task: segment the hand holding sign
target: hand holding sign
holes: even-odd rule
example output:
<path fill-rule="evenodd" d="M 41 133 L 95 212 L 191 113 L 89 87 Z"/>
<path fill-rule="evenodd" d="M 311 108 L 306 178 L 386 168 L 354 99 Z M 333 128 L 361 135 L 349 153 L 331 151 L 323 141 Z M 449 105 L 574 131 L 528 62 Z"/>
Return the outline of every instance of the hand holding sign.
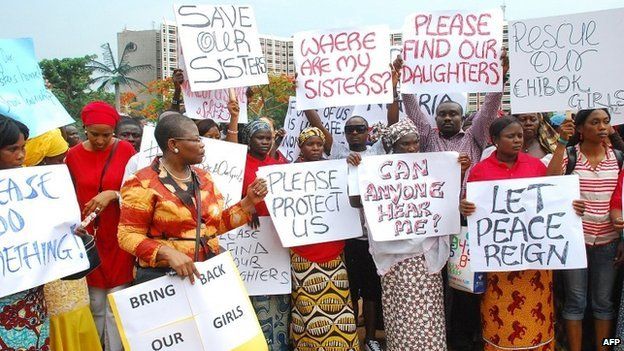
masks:
<path fill-rule="evenodd" d="M 267 183 L 265 179 L 260 178 L 256 178 L 249 186 L 247 190 L 247 196 L 243 200 L 248 199 L 246 200 L 251 201 L 252 207 L 259 203 L 263 201 L 268 192 Z"/>

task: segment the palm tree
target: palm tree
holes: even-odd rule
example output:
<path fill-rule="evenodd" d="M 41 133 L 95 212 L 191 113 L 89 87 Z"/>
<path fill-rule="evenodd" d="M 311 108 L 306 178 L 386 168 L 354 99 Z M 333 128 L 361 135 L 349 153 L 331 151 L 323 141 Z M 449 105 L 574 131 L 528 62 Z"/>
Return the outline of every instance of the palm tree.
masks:
<path fill-rule="evenodd" d="M 117 110 L 120 110 L 120 87 L 123 85 L 128 86 L 137 85 L 146 87 L 143 83 L 129 76 L 134 73 L 153 69 L 152 65 L 148 64 L 137 65 L 133 66 L 128 63 L 128 55 L 137 50 L 137 46 L 134 42 L 129 42 L 124 49 L 118 64 L 116 62 L 109 43 L 101 45 L 103 52 L 103 63 L 92 59 L 91 59 L 86 67 L 92 69 L 94 73 L 98 73 L 102 75 L 91 80 L 91 84 L 99 83 L 98 91 L 112 85 L 115 91 L 115 101 Z"/>

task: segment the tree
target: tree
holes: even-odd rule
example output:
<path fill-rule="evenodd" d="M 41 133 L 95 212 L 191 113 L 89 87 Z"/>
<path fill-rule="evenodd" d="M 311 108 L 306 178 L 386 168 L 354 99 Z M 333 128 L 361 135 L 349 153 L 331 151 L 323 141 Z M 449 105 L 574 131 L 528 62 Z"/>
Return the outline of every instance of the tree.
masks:
<path fill-rule="evenodd" d="M 98 77 L 92 79 L 90 83 L 95 84 L 100 84 L 97 90 L 102 91 L 104 88 L 113 86 L 115 94 L 115 103 L 117 110 L 121 110 L 120 93 L 120 89 L 121 85 L 130 87 L 136 85 L 145 87 L 145 85 L 139 81 L 130 77 L 131 74 L 139 72 L 154 69 L 150 64 L 145 64 L 132 66 L 128 62 L 128 55 L 137 50 L 137 45 L 130 41 L 125 47 L 118 63 L 116 62 L 109 43 L 104 44 L 101 46 L 103 50 L 103 63 L 92 59 L 88 63 L 87 67 L 91 69 L 96 73 L 102 74 Z"/>
<path fill-rule="evenodd" d="M 262 117 L 271 117 L 276 123 L 277 128 L 283 126 L 284 120 L 288 107 L 289 97 L 295 95 L 294 82 L 294 78 L 285 74 L 269 74 L 269 84 L 252 88 L 253 94 L 248 103 L 248 115 L 250 119 Z"/>
<path fill-rule="evenodd" d="M 156 120 L 160 114 L 170 107 L 174 90 L 174 86 L 172 78 L 168 78 L 160 80 L 155 80 L 147 83 L 147 86 L 139 93 L 145 93 L 153 97 L 152 99 L 146 102 L 136 102 L 136 96 L 128 102 L 126 111 L 130 116 L 142 117 L 153 120 Z"/>
<path fill-rule="evenodd" d="M 104 91 L 92 91 L 89 84 L 91 79 L 92 69 L 87 67 L 88 62 L 96 56 L 84 56 L 84 57 L 43 60 L 39 63 L 43 74 L 51 90 L 63 105 L 68 112 L 74 119 L 79 120 L 80 113 L 82 109 L 88 102 L 96 100 L 102 100 L 112 104 L 114 101 L 114 95 Z"/>

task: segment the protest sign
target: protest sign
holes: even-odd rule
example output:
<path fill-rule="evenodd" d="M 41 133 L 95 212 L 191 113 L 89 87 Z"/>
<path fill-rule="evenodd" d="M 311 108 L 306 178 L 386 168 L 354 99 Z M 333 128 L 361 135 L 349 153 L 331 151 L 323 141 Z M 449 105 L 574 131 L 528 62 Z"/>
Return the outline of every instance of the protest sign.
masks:
<path fill-rule="evenodd" d="M 256 176 L 266 179 L 268 186 L 268 195 L 264 198 L 283 247 L 289 247 L 340 240 L 362 236 L 361 226 L 352 224 L 359 223 L 359 212 L 350 206 L 347 191 L 347 163 L 343 160 L 332 160 L 260 167 Z"/>
<path fill-rule="evenodd" d="M 229 122 L 231 117 L 227 107 L 229 100 L 229 94 L 228 89 L 224 89 L 192 92 L 191 90 L 187 73 L 183 70 L 184 82 L 181 87 L 187 116 L 194 119 L 213 119 L 216 123 Z M 240 111 L 238 119 L 238 123 L 248 123 L 247 104 L 247 96 L 245 87 L 235 89 Z M 179 50 L 178 62 L 180 67 L 185 67 L 185 62 L 181 50 Z"/>
<path fill-rule="evenodd" d="M 447 271 L 449 286 L 456 289 L 477 294 L 485 293 L 486 283 L 486 275 L 483 273 L 475 272 L 470 265 L 470 253 L 468 241 L 468 232 L 467 227 L 461 227 L 460 234 L 450 236 L 450 253 L 447 265 Z"/>
<path fill-rule="evenodd" d="M 0 114 L 17 120 L 28 126 L 30 137 L 36 137 L 50 130 L 75 122 L 55 96 L 50 91 L 46 89 L 42 73 L 35 56 L 34 47 L 32 39 L 0 39 Z"/>
<path fill-rule="evenodd" d="M 420 93 L 417 96 L 419 100 L 420 110 L 428 116 L 428 120 L 432 127 L 437 128 L 437 125 L 435 121 L 435 113 L 437 108 L 441 103 L 451 101 L 459 103 L 465 112 L 467 105 L 467 93 L 440 93 L 436 94 Z M 366 119 L 370 127 L 371 125 L 379 122 L 387 124 L 387 104 L 371 104 L 367 105 L 355 105 L 351 116 L 360 116 Z M 402 99 L 399 102 L 399 118 L 403 119 L 407 117 Z"/>
<path fill-rule="evenodd" d="M 543 112 L 550 111 L 603 108 L 608 108 L 615 115 L 612 119 L 612 124 L 624 124 L 624 84 L 621 78 L 624 74 L 624 68 L 621 63 L 621 34 L 624 29 L 624 8 L 601 11 L 517 21 L 511 21 L 509 25 L 509 52 L 510 64 L 513 68 L 510 72 L 511 107 L 513 113 Z"/>
<path fill-rule="evenodd" d="M 290 254 L 288 249 L 282 247 L 277 233 L 270 217 L 262 216 L 258 218 L 260 225 L 258 229 L 253 229 L 247 225 L 236 229 L 226 234 L 219 236 L 220 245 L 231 252 L 242 279 L 250 296 L 286 294 L 291 294 Z"/>
<path fill-rule="evenodd" d="M 246 161 L 247 147 L 244 145 L 213 139 L 201 137 L 203 144 L 204 142 L 205 154 L 202 163 L 194 166 L 210 172 L 212 179 L 220 193 L 223 195 L 225 208 L 230 207 L 241 199 L 242 191 L 242 185 Z M 138 168 L 139 169 L 149 166 L 156 156 L 162 154 L 154 136 L 154 127 L 149 125 L 144 127 L 144 132 L 139 153 Z"/>
<path fill-rule="evenodd" d="M 235 350 L 255 351 L 268 349 L 255 313 L 230 253 L 226 252 L 204 262 L 194 264 L 201 275 L 193 284 L 176 276 L 164 276 L 108 295 L 125 350 L 159 350 L 163 349 L 224 351 Z"/>
<path fill-rule="evenodd" d="M 480 272 L 505 271 L 516 271 L 530 269 L 574 269 L 587 267 L 585 245 L 581 219 L 575 212 L 572 205 L 573 200 L 580 199 L 580 193 L 578 176 L 569 176 L 526 178 L 492 181 L 471 182 L 467 184 L 467 200 L 476 205 L 476 212 L 468 217 L 470 261 L 473 270 Z"/>
<path fill-rule="evenodd" d="M 458 162 L 458 152 L 437 152 L 435 153 L 417 153 L 384 155 L 365 157 L 358 168 L 360 192 L 370 234 L 375 241 L 387 241 L 411 239 L 418 237 L 431 237 L 458 234 L 460 230 L 458 202 L 460 194 L 461 182 L 460 166 Z"/>
<path fill-rule="evenodd" d="M 298 138 L 302 130 L 310 126 L 304 112 L 296 109 L 296 101 L 295 97 L 290 97 L 288 108 L 284 123 L 284 128 L 287 133 L 278 150 L 291 162 L 295 161 L 299 155 L 300 151 L 298 144 Z M 327 129 L 333 136 L 333 142 L 345 145 L 347 144 L 344 134 L 344 124 L 351 115 L 353 108 L 352 106 L 347 106 L 343 107 L 326 107 L 317 111 L 322 122 Z"/>
<path fill-rule="evenodd" d="M 85 270 L 90 267 L 82 241 L 73 234 L 74 227 L 80 223 L 80 212 L 69 172 L 65 165 L 54 165 L 0 170 L 0 269 L 2 284 L 0 284 L 0 298 Z"/>
<path fill-rule="evenodd" d="M 174 9 L 179 35 L 179 39 L 186 61 L 185 68 L 192 92 L 268 84 L 268 79 L 265 59 L 261 49 L 256 22 L 253 10 L 250 6 L 226 5 L 175 5 Z"/>
<path fill-rule="evenodd" d="M 412 14 L 406 17 L 403 29 L 403 48 L 402 57 L 404 62 L 401 78 L 402 93 L 439 92 L 501 92 L 503 79 L 500 59 L 502 46 L 503 18 L 501 8 L 485 11 L 453 11 L 423 12 Z"/>
<path fill-rule="evenodd" d="M 368 103 L 391 103 L 393 98 L 392 89 L 392 77 L 386 55 L 390 50 L 390 34 L 387 26 L 370 26 L 357 28 L 300 32 L 294 34 L 293 39 L 294 58 L 297 72 L 297 109 L 301 110 L 321 108 L 331 106 L 343 106 Z"/>

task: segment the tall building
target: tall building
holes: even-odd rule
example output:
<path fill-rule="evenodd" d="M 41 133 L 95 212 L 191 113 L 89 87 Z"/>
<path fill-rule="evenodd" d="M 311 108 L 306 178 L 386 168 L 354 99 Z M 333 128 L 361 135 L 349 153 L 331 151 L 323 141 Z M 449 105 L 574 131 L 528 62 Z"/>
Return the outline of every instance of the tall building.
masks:
<path fill-rule="evenodd" d="M 156 30 L 142 30 L 138 31 L 130 30 L 124 30 L 121 32 L 117 33 L 117 40 L 118 52 L 116 61 L 121 60 L 124 49 L 127 45 L 131 43 L 132 50 L 126 55 L 127 62 L 130 66 L 149 64 L 153 69 L 132 73 L 130 77 L 139 81 L 144 84 L 158 79 L 159 75 L 159 60 L 156 54 L 160 48 L 159 39 L 159 32 Z M 137 94 L 137 100 L 144 101 L 151 97 L 147 94 L 138 94 L 142 87 L 132 86 L 133 87 L 121 86 L 121 92 L 131 91 Z"/>
<path fill-rule="evenodd" d="M 159 40 L 160 46 L 158 50 L 159 54 L 159 72 L 158 79 L 162 79 L 170 77 L 173 75 L 173 70 L 178 68 L 178 50 L 177 27 L 175 23 L 166 21 L 160 25 L 160 36 Z"/>
<path fill-rule="evenodd" d="M 261 48 L 266 60 L 267 70 L 272 73 L 283 74 L 294 76 L 295 72 L 295 67 L 293 53 L 293 39 L 268 35 L 264 35 L 260 34 L 259 36 Z"/>

